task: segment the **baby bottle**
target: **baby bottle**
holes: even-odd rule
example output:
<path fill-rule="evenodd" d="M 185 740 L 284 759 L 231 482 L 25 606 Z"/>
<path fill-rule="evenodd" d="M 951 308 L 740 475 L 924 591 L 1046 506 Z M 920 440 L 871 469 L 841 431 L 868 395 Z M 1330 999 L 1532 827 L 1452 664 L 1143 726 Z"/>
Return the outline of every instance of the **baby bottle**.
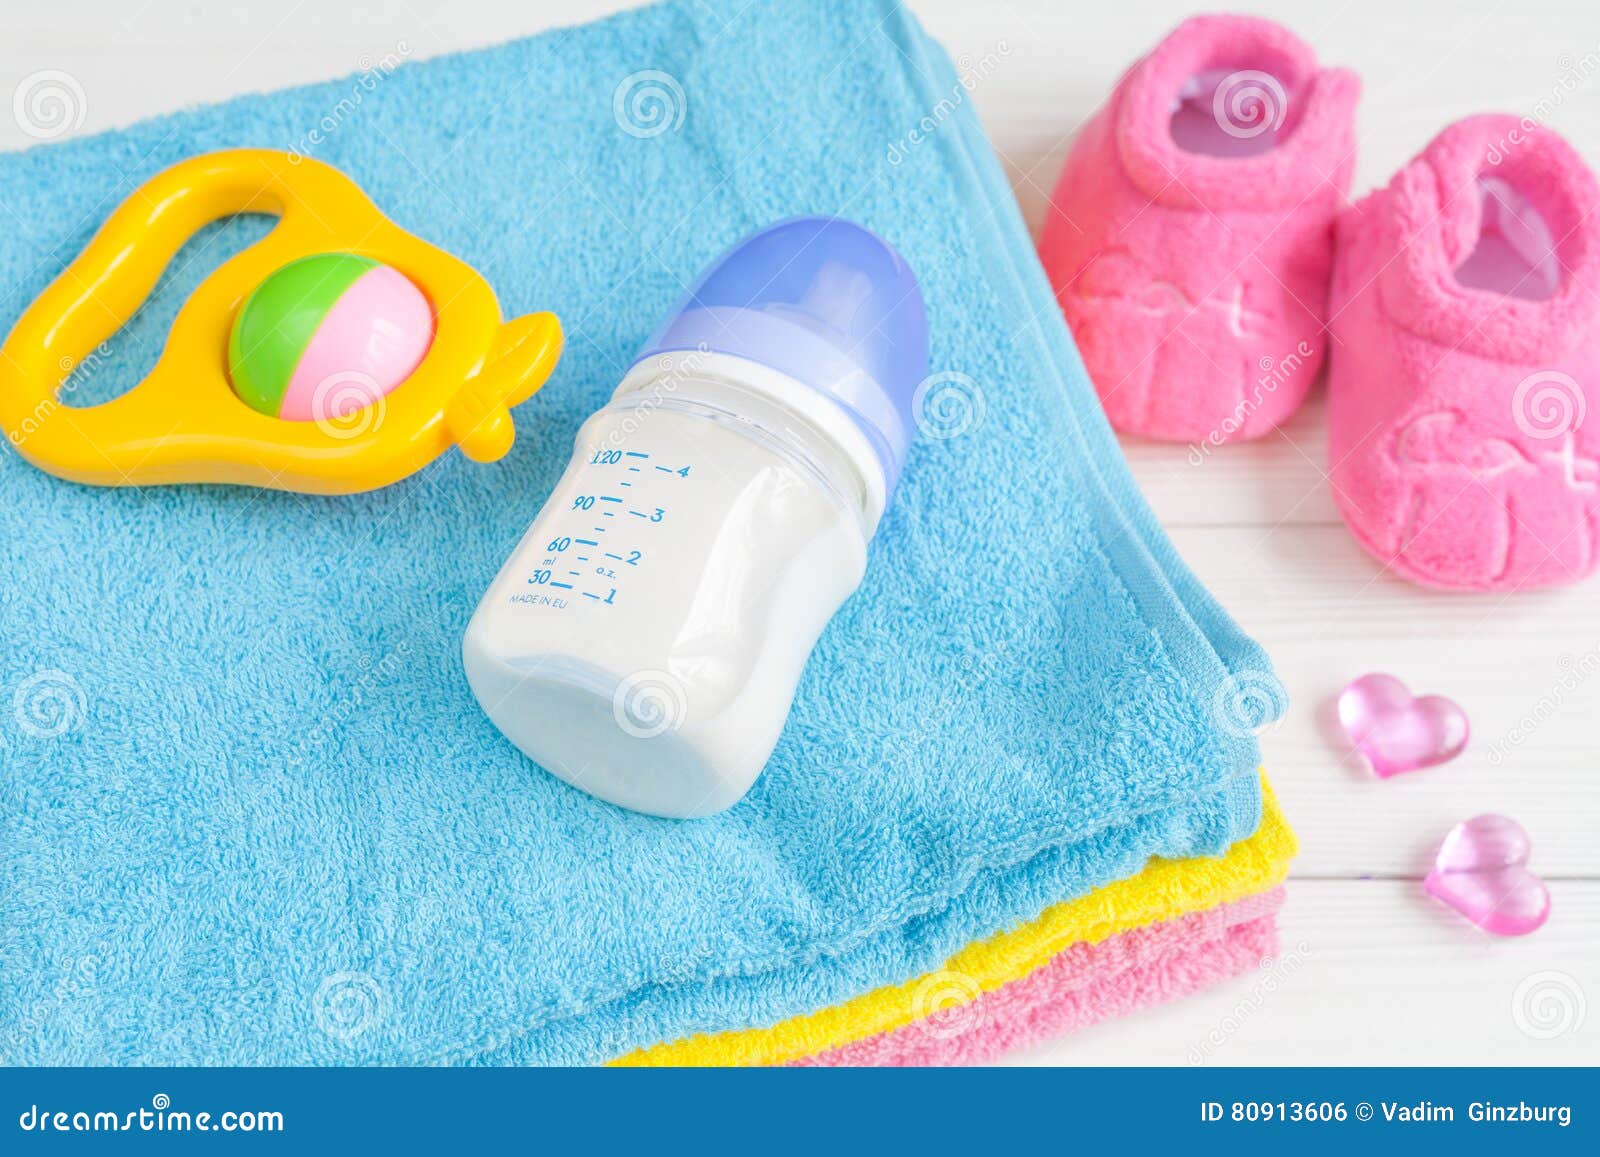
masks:
<path fill-rule="evenodd" d="M 906 457 L 913 429 L 910 403 L 928 365 L 923 299 L 911 270 L 885 240 L 846 220 L 812 217 L 783 221 L 748 237 L 714 263 L 640 354 L 608 402 L 580 427 L 570 465 L 482 599 L 464 637 L 464 664 L 471 687 L 490 719 L 526 755 L 560 778 L 602 799 L 643 812 L 681 818 L 708 816 L 737 802 L 754 782 L 778 741 L 803 668 L 824 626 L 865 575 L 867 549 Z"/>

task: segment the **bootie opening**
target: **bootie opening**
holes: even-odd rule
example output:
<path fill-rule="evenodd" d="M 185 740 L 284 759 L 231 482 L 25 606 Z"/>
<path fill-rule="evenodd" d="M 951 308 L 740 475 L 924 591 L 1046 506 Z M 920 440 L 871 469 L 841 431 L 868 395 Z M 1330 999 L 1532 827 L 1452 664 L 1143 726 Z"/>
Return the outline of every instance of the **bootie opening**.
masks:
<path fill-rule="evenodd" d="M 1229 158 L 1257 156 L 1276 147 L 1292 132 L 1299 114 L 1299 80 L 1292 69 L 1270 65 L 1252 68 L 1211 68 L 1189 75 L 1174 97 L 1169 129 L 1176 146 L 1190 153 Z"/>
<path fill-rule="evenodd" d="M 1481 221 L 1477 241 L 1471 253 L 1454 271 L 1460 285 L 1533 301 L 1546 301 L 1558 292 L 1562 279 L 1561 261 L 1551 225 L 1535 203 L 1511 182 L 1500 176 L 1482 173 L 1476 181 L 1481 207 Z"/>

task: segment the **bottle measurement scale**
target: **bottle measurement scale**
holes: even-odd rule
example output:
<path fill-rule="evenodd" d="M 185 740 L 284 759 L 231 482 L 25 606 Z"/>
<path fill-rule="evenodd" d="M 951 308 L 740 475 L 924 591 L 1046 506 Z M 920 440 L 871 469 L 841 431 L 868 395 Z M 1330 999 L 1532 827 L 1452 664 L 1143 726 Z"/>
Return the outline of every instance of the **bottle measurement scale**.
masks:
<path fill-rule="evenodd" d="M 674 501 L 673 484 L 690 477 L 692 465 L 660 462 L 644 451 L 607 449 L 594 451 L 575 478 L 582 490 L 569 498 L 563 515 L 556 521 L 556 534 L 545 543 L 545 552 L 525 579 L 528 587 L 551 593 L 543 599 L 512 596 L 513 601 L 567 610 L 578 599 L 614 606 L 629 584 L 639 582 L 651 533 L 636 522 L 656 527 L 667 521 Z"/>

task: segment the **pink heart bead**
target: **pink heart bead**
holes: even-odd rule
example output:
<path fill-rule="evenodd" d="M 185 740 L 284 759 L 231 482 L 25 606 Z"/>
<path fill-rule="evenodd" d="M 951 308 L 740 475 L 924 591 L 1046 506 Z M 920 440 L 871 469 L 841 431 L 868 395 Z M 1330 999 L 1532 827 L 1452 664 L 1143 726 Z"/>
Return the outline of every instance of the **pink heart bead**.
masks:
<path fill-rule="evenodd" d="M 1458 755 L 1468 742 L 1469 726 L 1465 713 L 1453 700 L 1440 696 L 1415 697 L 1401 680 L 1387 674 L 1373 673 L 1358 677 L 1341 692 L 1337 703 L 1339 722 L 1356 750 L 1361 752 L 1377 775 L 1387 778 L 1399 773 L 1444 763 Z"/>
<path fill-rule="evenodd" d="M 1526 831 L 1516 821 L 1501 815 L 1480 815 L 1456 825 L 1446 837 L 1437 854 L 1435 867 L 1424 879 L 1426 892 L 1450 905 L 1477 926 L 1494 935 L 1513 936 L 1529 934 L 1544 924 L 1551 910 L 1548 889 L 1540 877 L 1525 867 L 1532 846 Z"/>

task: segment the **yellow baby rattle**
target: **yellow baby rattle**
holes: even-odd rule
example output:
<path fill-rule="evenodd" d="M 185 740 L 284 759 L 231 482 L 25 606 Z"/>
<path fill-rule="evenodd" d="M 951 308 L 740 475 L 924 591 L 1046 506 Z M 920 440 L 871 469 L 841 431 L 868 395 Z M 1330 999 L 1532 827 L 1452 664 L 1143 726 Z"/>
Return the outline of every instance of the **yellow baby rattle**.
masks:
<path fill-rule="evenodd" d="M 491 462 L 509 451 L 515 434 L 509 410 L 543 385 L 559 357 L 563 335 L 554 314 L 538 313 L 503 322 L 492 288 L 472 268 L 389 222 L 351 180 L 327 164 L 270 150 L 239 149 L 193 157 L 158 174 L 116 208 L 83 252 L 22 314 L 0 351 L 0 420 L 12 445 L 33 464 L 64 479 L 101 486 L 221 482 L 323 494 L 355 493 L 385 486 L 412 474 L 456 444 L 473 461 Z M 112 401 L 88 407 L 63 406 L 58 395 L 70 372 L 122 326 L 147 298 L 170 259 L 197 230 L 217 219 L 249 211 L 276 214 L 280 219 L 266 236 L 217 268 L 183 303 L 157 365 L 138 386 Z"/>

